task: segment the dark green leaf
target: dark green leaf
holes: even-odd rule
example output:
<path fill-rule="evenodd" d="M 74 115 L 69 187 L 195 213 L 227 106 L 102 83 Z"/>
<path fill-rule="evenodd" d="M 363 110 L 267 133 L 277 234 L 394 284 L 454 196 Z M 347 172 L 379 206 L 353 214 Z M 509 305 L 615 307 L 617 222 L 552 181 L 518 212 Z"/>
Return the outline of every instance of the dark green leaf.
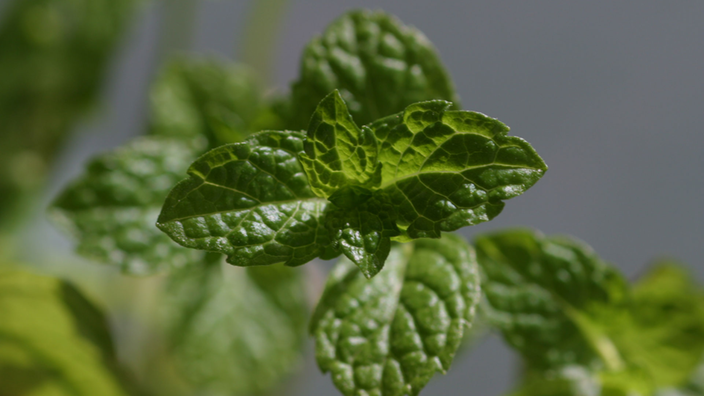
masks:
<path fill-rule="evenodd" d="M 293 84 L 291 106 L 293 127 L 303 129 L 308 125 L 309 118 L 322 98 L 335 89 L 339 89 L 357 123 L 366 124 L 384 116 L 398 112 L 413 102 L 435 99 L 443 99 L 459 104 L 454 88 L 431 43 L 420 31 L 404 25 L 394 17 L 382 12 L 350 11 L 328 26 L 321 37 L 313 39 L 304 50 L 299 80 Z"/>
<path fill-rule="evenodd" d="M 485 310 L 493 325 L 500 329 L 508 343 L 520 353 L 531 368 L 538 371 L 570 365 L 589 367 L 601 364 L 600 359 L 610 368 L 619 369 L 624 368 L 624 363 L 612 339 L 608 338 L 601 326 L 599 316 L 606 307 L 623 303 L 627 292 L 627 286 L 619 273 L 606 264 L 586 245 L 580 242 L 560 237 L 546 237 L 530 230 L 512 230 L 481 236 L 475 240 L 479 262 L 487 281 L 482 284 L 486 300 Z"/>
<path fill-rule="evenodd" d="M 311 322 L 311 330 L 316 339 L 316 355 L 319 366 L 325 372 L 330 371 L 336 387 L 346 396 L 373 395 L 397 396 L 418 394 L 436 371 L 444 372 L 448 369 L 459 346 L 466 326 L 472 323 L 475 307 L 480 295 L 479 282 L 474 250 L 458 237 L 448 234 L 442 240 L 420 240 L 411 244 L 397 245 L 392 248 L 385 267 L 373 280 L 367 280 L 354 264 L 343 258 L 332 271 L 323 295 Z"/>
<path fill-rule="evenodd" d="M 376 138 L 370 129 L 365 127 L 361 129 L 354 123 L 345 103 L 336 90 L 322 100 L 313 114 L 308 130 L 307 138 L 304 145 L 305 151 L 299 158 L 310 181 L 312 191 L 317 195 L 324 198 L 328 198 L 340 188 L 348 186 L 358 186 L 370 188 L 379 187 L 381 167 L 378 163 L 377 156 L 378 150 Z"/>
<path fill-rule="evenodd" d="M 376 191 L 374 195 L 362 203 L 350 209 L 339 208 L 335 205 L 330 205 L 326 214 L 325 222 L 327 227 L 332 233 L 333 246 L 344 253 L 346 257 L 356 264 L 367 278 L 373 277 L 382 269 L 391 247 L 390 237 L 399 236 L 399 231 L 396 225 L 396 212 L 388 197 L 381 191 Z"/>
<path fill-rule="evenodd" d="M 228 266 L 221 267 L 219 260 L 207 266 L 191 266 L 174 273 L 168 282 L 164 299 L 167 341 L 177 374 L 185 379 L 200 394 L 230 396 L 243 396 L 260 395 L 277 388 L 286 377 L 297 369 L 302 358 L 308 310 L 305 299 L 306 291 L 303 274 L 299 271 L 281 266 L 253 267 L 245 269 Z"/>
<path fill-rule="evenodd" d="M 182 248 L 174 243 L 154 226 L 161 206 L 170 188 L 178 181 L 186 168 L 205 146 L 200 144 L 162 137 L 149 136 L 136 139 L 122 147 L 97 157 L 88 164 L 86 173 L 68 186 L 52 205 L 51 212 L 58 223 L 74 235 L 78 242 L 77 252 L 91 259 L 121 267 L 124 272 L 132 274 L 147 274 L 173 267 L 179 267 L 202 259 L 202 253 Z"/>
<path fill-rule="evenodd" d="M 269 131 L 253 135 L 245 142 L 222 146 L 203 155 L 188 170 L 190 177 L 176 185 L 167 198 L 157 223 L 158 227 L 182 246 L 227 254 L 229 263 L 242 266 L 264 265 L 283 262 L 287 265 L 301 265 L 321 255 L 329 243 L 327 231 L 322 223 L 322 216 L 327 202 L 313 194 L 297 157 L 303 151 L 303 135 L 298 133 Z"/>
<path fill-rule="evenodd" d="M 448 111 L 451 104 L 442 100 L 412 104 L 402 113 L 379 120 L 370 125 L 379 140 L 379 161 L 382 165 L 382 188 L 388 193 L 399 214 L 398 224 L 410 238 L 440 237 L 441 231 L 451 231 L 490 220 L 500 213 L 504 205 L 502 201 L 520 195 L 540 179 L 548 168 L 531 146 L 521 138 L 507 135 L 509 128 L 497 120 L 476 112 L 464 111 Z"/>
<path fill-rule="evenodd" d="M 112 343 L 105 319 L 102 313 L 71 285 L 56 279 L 13 270 L 0 270 L 0 354 L 0 395 L 91 396 L 95 395 L 124 396 L 128 394 L 120 383 Z"/>

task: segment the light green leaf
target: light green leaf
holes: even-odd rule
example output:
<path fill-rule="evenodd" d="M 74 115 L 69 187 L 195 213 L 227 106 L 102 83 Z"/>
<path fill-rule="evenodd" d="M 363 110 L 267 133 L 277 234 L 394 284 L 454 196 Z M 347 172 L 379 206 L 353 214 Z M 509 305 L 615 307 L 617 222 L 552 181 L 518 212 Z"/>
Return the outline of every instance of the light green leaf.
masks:
<path fill-rule="evenodd" d="M 346 396 L 372 395 L 397 396 L 418 394 L 437 370 L 443 373 L 448 370 L 467 326 L 471 325 L 480 293 L 474 250 L 459 237 L 448 235 L 440 240 L 420 240 L 411 244 L 397 245 L 392 248 L 385 267 L 373 280 L 367 280 L 354 264 L 344 259 L 332 270 L 322 298 L 311 321 L 311 331 L 316 337 L 316 355 L 319 366 L 325 372 L 331 372 L 336 387 Z"/>
<path fill-rule="evenodd" d="M 304 145 L 305 153 L 300 155 L 300 160 L 311 184 L 312 191 L 317 195 L 324 198 L 328 198 L 341 188 L 348 186 L 357 186 L 370 188 L 379 187 L 381 168 L 377 160 L 378 147 L 376 139 L 372 131 L 365 127 L 360 128 L 354 123 L 345 103 L 336 89 L 322 100 L 314 112 L 308 128 L 307 138 Z M 339 201 L 332 201 L 339 205 Z"/>
<path fill-rule="evenodd" d="M 95 395 L 124 396 L 128 394 L 120 382 L 110 335 L 103 314 L 71 285 L 56 279 L 14 270 L 0 270 L 0 354 L 0 393 L 4 395 L 91 396 Z"/>
<path fill-rule="evenodd" d="M 282 381 L 299 367 L 303 353 L 308 312 L 305 297 L 305 282 L 301 271 L 279 266 L 240 268 L 221 266 L 218 260 L 208 266 L 191 266 L 174 273 L 168 281 L 164 298 L 166 335 L 170 354 L 177 375 L 185 379 L 197 393 L 215 396 L 246 396 L 267 394 L 281 385 Z"/>
<path fill-rule="evenodd" d="M 168 63 L 161 72 L 150 93 L 152 110 L 150 132 L 154 134 L 191 139 L 206 137 L 211 149 L 224 144 L 242 141 L 251 133 L 264 129 L 279 129 L 281 123 L 270 111 L 264 102 L 261 91 L 256 83 L 255 73 L 245 66 L 215 58 L 194 58 L 180 57 Z"/>
<path fill-rule="evenodd" d="M 402 113 L 379 120 L 370 125 L 379 140 L 379 161 L 382 165 L 382 179 L 381 188 L 385 190 L 397 208 L 399 216 L 398 225 L 405 230 L 406 238 L 440 237 L 441 231 L 451 231 L 490 220 L 500 213 L 506 200 L 522 194 L 542 177 L 548 168 L 532 147 L 523 139 L 507 135 L 509 128 L 497 120 L 476 112 L 448 110 L 452 104 L 444 101 L 430 101 L 411 105 Z"/>
<path fill-rule="evenodd" d="M 574 240 L 558 237 L 547 237 L 529 230 L 512 230 L 479 236 L 475 242 L 479 263 L 487 280 L 482 285 L 487 304 L 483 307 L 492 324 L 501 330 L 507 342 L 521 354 L 531 368 L 538 371 L 570 365 L 576 365 L 590 368 L 603 365 L 613 369 L 624 369 L 624 361 L 616 346 L 601 327 L 599 316 L 606 306 L 622 304 L 627 293 L 627 287 L 620 274 L 602 261 L 587 245 Z"/>
<path fill-rule="evenodd" d="M 343 209 L 331 204 L 325 215 L 326 226 L 332 233 L 333 247 L 343 252 L 347 258 L 356 264 L 367 278 L 373 278 L 383 267 L 390 250 L 391 244 L 390 238 L 399 235 L 399 231 L 396 225 L 396 212 L 388 197 L 381 191 L 377 191 L 363 203 L 350 209 Z"/>
<path fill-rule="evenodd" d="M 210 151 L 194 162 L 188 171 L 190 177 L 176 185 L 167 198 L 157 223 L 158 227 L 182 246 L 227 254 L 229 264 L 248 266 L 282 263 L 292 266 L 303 264 L 321 255 L 329 243 L 327 231 L 322 223 L 322 217 L 327 201 L 314 195 L 297 157 L 303 151 L 303 135 L 299 133 L 270 131 L 253 135 L 245 142 L 226 145 Z"/>
<path fill-rule="evenodd" d="M 313 113 L 320 100 L 333 90 L 338 89 L 350 108 L 350 112 L 359 123 L 367 124 L 381 117 L 401 111 L 411 103 L 433 99 L 444 99 L 460 104 L 453 85 L 431 43 L 419 30 L 404 25 L 396 18 L 382 12 L 352 11 L 345 14 L 328 26 L 322 36 L 311 41 L 304 51 L 301 63 L 300 78 L 292 85 L 292 124 L 287 126 L 303 129 L 308 125 L 309 116 Z"/>
<path fill-rule="evenodd" d="M 86 173 L 69 185 L 56 200 L 50 210 L 57 223 L 72 234 L 78 242 L 77 253 L 92 259 L 120 267 L 125 273 L 142 275 L 161 271 L 173 267 L 179 267 L 202 259 L 202 253 L 181 247 L 174 243 L 154 226 L 159 210 L 168 191 L 182 176 L 183 172 L 205 145 L 164 137 L 148 136 L 135 139 L 124 146 L 95 158 L 88 164 Z"/>

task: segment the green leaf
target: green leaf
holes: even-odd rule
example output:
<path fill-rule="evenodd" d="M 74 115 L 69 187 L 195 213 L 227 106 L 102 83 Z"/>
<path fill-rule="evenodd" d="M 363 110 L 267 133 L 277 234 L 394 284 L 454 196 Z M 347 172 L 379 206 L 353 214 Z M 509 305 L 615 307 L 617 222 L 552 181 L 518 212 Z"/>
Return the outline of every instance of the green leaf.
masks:
<path fill-rule="evenodd" d="M 91 396 L 95 395 L 122 396 L 128 394 L 120 382 L 112 344 L 106 320 L 101 311 L 92 304 L 74 287 L 57 279 L 32 274 L 15 270 L 0 270 L 0 362 L 0 393 L 4 395 Z"/>
<path fill-rule="evenodd" d="M 300 271 L 280 266 L 255 267 L 244 269 L 221 265 L 218 260 L 207 266 L 192 266 L 174 273 L 169 279 L 164 297 L 166 335 L 169 352 L 178 376 L 185 379 L 199 394 L 237 396 L 261 395 L 280 387 L 283 380 L 300 366 L 304 348 L 308 311 L 304 278 Z"/>
<path fill-rule="evenodd" d="M 657 387 L 678 386 L 685 384 L 704 356 L 704 290 L 693 282 L 693 276 L 682 266 L 672 263 L 663 262 L 654 267 L 633 286 L 630 302 L 627 313 L 618 313 L 609 317 L 609 335 L 613 338 L 621 353 L 629 362 L 647 372 Z"/>
<path fill-rule="evenodd" d="M 453 85 L 431 43 L 420 31 L 404 25 L 396 18 L 382 12 L 352 11 L 345 14 L 328 26 L 322 36 L 314 39 L 308 44 L 303 54 L 299 79 L 293 84 L 291 104 L 292 124 L 287 126 L 302 129 L 308 125 L 309 115 L 313 113 L 320 100 L 333 90 L 338 89 L 350 108 L 351 113 L 359 123 L 366 124 L 384 116 L 398 112 L 413 102 L 435 99 L 444 99 L 460 104 Z"/>
<path fill-rule="evenodd" d="M 335 205 L 330 205 L 325 215 L 326 226 L 332 233 L 333 247 L 343 252 L 347 258 L 356 264 L 367 278 L 372 278 L 382 269 L 391 247 L 391 237 L 398 236 L 400 233 L 396 224 L 396 212 L 388 197 L 382 191 L 378 191 L 363 203 L 350 209 L 339 208 Z"/>
<path fill-rule="evenodd" d="M 490 220 L 500 213 L 504 205 L 502 201 L 521 195 L 541 178 L 548 168 L 532 147 L 521 138 L 507 135 L 509 128 L 497 120 L 476 112 L 464 111 L 449 111 L 451 103 L 443 101 L 430 101 L 411 105 L 402 113 L 379 120 L 370 125 L 379 140 L 379 161 L 382 165 L 382 187 L 389 195 L 399 214 L 398 226 L 405 231 L 405 238 L 439 238 L 442 231 L 451 231 Z"/>
<path fill-rule="evenodd" d="M 299 133 L 270 131 L 253 135 L 245 142 L 222 146 L 203 155 L 188 170 L 190 177 L 177 184 L 167 197 L 157 223 L 158 227 L 182 246 L 227 254 L 229 263 L 241 266 L 250 266 L 283 263 L 290 266 L 301 265 L 321 255 L 329 243 L 328 233 L 321 220 L 327 202 L 314 195 L 297 157 L 303 150 L 303 135 Z"/>
<path fill-rule="evenodd" d="M 479 236 L 475 242 L 479 263 L 486 279 L 482 286 L 487 303 L 483 307 L 492 324 L 501 330 L 507 342 L 521 354 L 531 368 L 538 371 L 570 365 L 576 365 L 590 368 L 603 364 L 612 369 L 624 369 L 622 357 L 614 344 L 601 327 L 599 316 L 606 306 L 622 304 L 627 293 L 627 286 L 619 273 L 605 263 L 586 245 L 581 242 L 561 237 L 547 237 L 529 230 L 512 230 Z"/>
<path fill-rule="evenodd" d="M 308 130 L 307 138 L 304 145 L 305 153 L 300 155 L 300 160 L 311 184 L 312 191 L 320 197 L 327 198 L 334 194 L 340 187 L 355 186 L 373 188 L 379 186 L 381 167 L 376 159 L 378 151 L 376 138 L 371 130 L 365 127 L 360 128 L 354 123 L 346 105 L 339 93 L 335 90 L 321 101 L 313 114 Z"/>
<path fill-rule="evenodd" d="M 311 321 L 311 331 L 316 337 L 316 359 L 323 372 L 331 372 L 336 387 L 346 396 L 371 395 L 400 396 L 408 394 L 417 395 L 435 373 L 448 370 L 467 326 L 471 325 L 480 293 L 479 282 L 474 250 L 459 237 L 449 235 L 440 240 L 421 240 L 411 244 L 397 245 L 392 248 L 385 267 L 373 280 L 367 280 L 354 264 L 344 259 L 340 261 L 330 274 L 324 293 Z"/>
<path fill-rule="evenodd" d="M 704 291 L 692 282 L 692 277 L 679 267 L 669 264 L 656 267 L 632 288 L 628 288 L 618 272 L 601 261 L 588 246 L 564 237 L 545 237 L 532 231 L 516 230 L 479 237 L 476 241 L 479 262 L 486 279 L 483 285 L 486 298 L 485 310 L 495 326 L 502 330 L 506 340 L 522 354 L 530 371 L 549 378 L 550 372 L 568 366 L 580 366 L 598 376 L 602 389 L 618 389 L 625 394 L 631 391 L 649 395 L 657 389 L 684 385 L 704 354 Z"/>
<path fill-rule="evenodd" d="M 206 137 L 211 149 L 224 144 L 242 141 L 251 133 L 264 129 L 279 129 L 281 123 L 270 111 L 264 102 L 261 91 L 256 83 L 255 73 L 245 66 L 215 58 L 195 59 L 180 57 L 167 64 L 160 74 L 151 91 L 151 123 L 150 130 L 152 134 L 184 138 L 196 138 Z"/>
<path fill-rule="evenodd" d="M 170 188 L 182 177 L 183 172 L 205 145 L 165 137 L 149 136 L 136 139 L 124 146 L 95 158 L 88 164 L 86 173 L 74 181 L 58 197 L 50 209 L 52 216 L 61 227 L 69 231 L 78 241 L 78 253 L 91 259 L 117 266 L 128 274 L 147 274 L 161 271 L 173 267 L 179 267 L 202 259 L 202 253 L 182 248 L 174 243 L 154 226 L 161 206 Z"/>

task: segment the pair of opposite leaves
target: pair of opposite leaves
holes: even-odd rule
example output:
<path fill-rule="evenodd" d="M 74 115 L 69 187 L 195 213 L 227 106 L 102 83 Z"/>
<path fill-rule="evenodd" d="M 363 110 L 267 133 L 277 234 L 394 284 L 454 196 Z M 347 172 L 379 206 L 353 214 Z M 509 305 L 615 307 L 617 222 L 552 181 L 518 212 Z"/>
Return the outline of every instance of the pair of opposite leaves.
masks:
<path fill-rule="evenodd" d="M 244 142 L 221 146 L 203 155 L 188 170 L 190 177 L 176 185 L 167 198 L 157 223 L 158 227 L 182 246 L 227 254 L 229 263 L 242 266 L 263 265 L 283 262 L 291 266 L 302 265 L 317 257 L 332 258 L 341 252 L 356 264 L 368 278 L 380 271 L 390 251 L 391 240 L 408 241 L 419 238 L 439 238 L 442 231 L 451 231 L 490 220 L 501 212 L 504 200 L 520 195 L 543 175 L 548 167 L 524 139 L 507 135 L 508 129 L 503 123 L 476 112 L 449 110 L 451 103 L 441 99 L 411 104 L 401 113 L 386 117 L 359 128 L 354 122 L 342 97 L 335 91 L 321 101 L 311 119 L 307 135 L 289 131 L 266 131 L 253 135 Z"/>

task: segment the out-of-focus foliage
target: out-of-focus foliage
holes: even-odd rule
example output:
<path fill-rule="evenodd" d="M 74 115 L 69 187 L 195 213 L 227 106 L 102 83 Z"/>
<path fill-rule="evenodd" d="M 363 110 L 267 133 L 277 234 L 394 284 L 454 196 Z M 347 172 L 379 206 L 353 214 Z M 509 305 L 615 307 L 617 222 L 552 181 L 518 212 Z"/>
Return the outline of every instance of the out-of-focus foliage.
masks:
<path fill-rule="evenodd" d="M 176 272 L 169 278 L 162 304 L 166 315 L 165 327 L 167 344 L 166 356 L 173 368 L 171 380 L 184 382 L 185 395 L 204 394 L 215 396 L 248 396 L 265 394 L 279 387 L 284 379 L 298 368 L 302 357 L 302 350 L 305 339 L 308 310 L 305 296 L 303 272 L 282 266 L 254 267 L 245 269 L 221 265 L 218 258 L 206 265 L 192 266 Z"/>
<path fill-rule="evenodd" d="M 195 138 L 203 136 L 207 138 L 210 149 L 224 144 L 242 141 L 249 134 L 265 129 L 283 129 L 282 121 L 264 100 L 254 71 L 242 65 L 213 58 L 207 59 L 191 59 L 182 57 L 168 63 L 154 84 L 150 95 L 152 112 L 150 132 L 157 135 L 165 135 L 170 137 Z"/>
<path fill-rule="evenodd" d="M 180 267 L 202 260 L 202 253 L 178 247 L 154 226 L 161 206 L 171 187 L 177 182 L 190 163 L 209 147 L 242 139 L 261 124 L 273 126 L 278 122 L 269 113 L 259 92 L 252 81 L 252 72 L 242 66 L 214 59 L 198 60 L 180 58 L 167 64 L 151 91 L 151 105 L 152 111 L 150 135 L 134 139 L 126 145 L 96 157 L 88 164 L 86 173 L 73 182 L 57 199 L 52 208 L 55 218 L 78 239 L 78 253 L 89 258 L 120 267 L 126 273 L 142 275 L 162 271 L 171 267 Z"/>
<path fill-rule="evenodd" d="M 172 267 L 182 267 L 203 259 L 203 253 L 182 248 L 174 243 L 154 226 L 159 206 L 174 183 L 179 180 L 184 169 L 204 148 L 204 141 L 190 141 L 159 136 L 146 136 L 135 139 L 127 144 L 95 158 L 89 163 L 85 174 L 70 185 L 55 201 L 51 211 L 55 220 L 78 240 L 77 252 L 90 259 L 120 267 L 123 272 L 138 275 L 160 272 Z"/>
<path fill-rule="evenodd" d="M 704 354 L 704 292 L 681 267 L 671 264 L 660 264 L 630 288 L 616 270 L 604 262 L 585 244 L 563 237 L 545 237 L 529 230 L 513 230 L 478 237 L 476 242 L 479 260 L 484 274 L 485 309 L 493 325 L 500 329 L 509 343 L 521 353 L 527 366 L 524 389 L 519 394 L 541 394 L 541 389 L 560 389 L 566 395 L 622 395 L 633 394 L 650 395 L 658 389 L 684 387 Z M 562 374 L 575 372 L 575 368 L 587 373 L 586 377 L 595 381 L 596 393 L 577 391 L 570 393 L 565 389 L 577 389 L 574 378 Z"/>
<path fill-rule="evenodd" d="M 95 104 L 108 63 L 139 0 L 14 0 L 3 13 L 3 19 L 0 23 L 0 72 L 4 76 L 0 81 L 0 184 L 0 218 L 17 214 L 17 207 L 26 201 L 22 194 L 32 191 L 40 185 L 58 148 L 79 117 Z"/>
<path fill-rule="evenodd" d="M 60 280 L 9 269 L 0 269 L 0 395 L 7 396 L 125 396 L 129 394 L 122 385 L 116 364 L 111 338 L 103 314 L 74 287 Z"/>

